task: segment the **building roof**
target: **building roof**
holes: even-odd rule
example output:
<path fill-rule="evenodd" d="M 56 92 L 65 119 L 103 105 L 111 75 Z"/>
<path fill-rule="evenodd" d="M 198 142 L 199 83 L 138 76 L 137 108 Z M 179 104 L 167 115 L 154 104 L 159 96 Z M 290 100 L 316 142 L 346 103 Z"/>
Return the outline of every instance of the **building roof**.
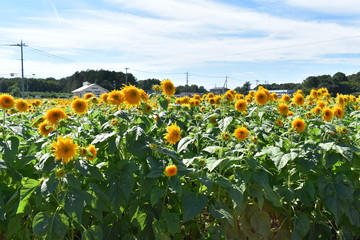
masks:
<path fill-rule="evenodd" d="M 94 86 L 100 87 L 101 88 L 107 91 L 109 91 L 105 89 L 95 83 L 92 84 L 86 85 L 85 85 L 79 88 L 72 91 L 72 93 L 81 92 L 85 90 Z"/>

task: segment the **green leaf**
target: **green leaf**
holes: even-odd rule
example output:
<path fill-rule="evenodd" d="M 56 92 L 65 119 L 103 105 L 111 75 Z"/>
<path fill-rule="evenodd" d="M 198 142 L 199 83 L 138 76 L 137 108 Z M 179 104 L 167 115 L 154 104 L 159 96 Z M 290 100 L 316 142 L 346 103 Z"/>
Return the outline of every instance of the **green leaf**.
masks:
<path fill-rule="evenodd" d="M 1 190 L 0 192 L 0 221 L 6 220 L 5 219 L 5 205 L 4 201 Z"/>
<path fill-rule="evenodd" d="M 23 185 L 20 191 L 20 198 L 19 205 L 17 210 L 17 214 L 19 213 L 23 213 L 27 204 L 29 200 L 29 199 L 37 186 L 39 186 L 39 182 L 37 180 L 31 179 L 26 179 L 23 181 Z"/>
<path fill-rule="evenodd" d="M 102 174 L 98 168 L 94 166 L 90 165 L 88 161 L 80 160 L 79 161 L 75 161 L 75 166 L 82 175 L 88 176 L 94 179 L 102 181 L 104 178 Z"/>
<path fill-rule="evenodd" d="M 163 215 L 165 222 L 167 226 L 168 232 L 174 235 L 181 232 L 180 229 L 181 224 L 180 223 L 180 217 L 178 213 L 170 212 L 169 212 L 166 210 L 164 210 L 162 215 Z"/>
<path fill-rule="evenodd" d="M 155 220 L 152 225 L 153 230 L 155 237 L 156 240 L 169 240 L 171 239 L 168 233 L 167 232 L 167 228 L 166 224 L 163 219 L 157 220 L 155 218 Z"/>
<path fill-rule="evenodd" d="M 211 172 L 220 164 L 225 160 L 226 160 L 225 158 L 219 159 L 213 158 L 215 157 L 211 157 L 207 159 L 206 160 L 206 168 L 209 169 L 210 173 Z"/>
<path fill-rule="evenodd" d="M 202 209 L 206 207 L 208 200 L 207 196 L 200 194 L 197 197 L 196 194 L 192 192 L 188 193 L 183 196 L 183 207 L 184 211 L 183 216 L 183 222 L 185 222 L 190 220 L 195 217 L 200 213 Z"/>
<path fill-rule="evenodd" d="M 158 100 L 160 104 L 161 107 L 165 110 L 167 110 L 169 102 L 168 104 L 168 101 L 165 96 L 161 95 L 159 99 Z"/>
<path fill-rule="evenodd" d="M 47 196 L 51 194 L 56 188 L 58 185 L 59 182 L 53 175 L 48 178 L 44 180 L 41 186 L 41 193 L 43 196 Z"/>
<path fill-rule="evenodd" d="M 98 225 L 94 225 L 89 228 L 85 230 L 81 236 L 82 238 L 80 239 L 85 240 L 93 240 L 104 239 L 103 237 L 103 233 L 102 228 Z"/>
<path fill-rule="evenodd" d="M 270 146 L 260 151 L 267 154 L 268 154 L 273 162 L 277 169 L 280 170 L 284 167 L 285 167 L 288 162 L 295 159 L 298 155 L 298 153 L 291 151 L 289 152 L 291 153 L 285 153 L 278 147 Z"/>
<path fill-rule="evenodd" d="M 241 184 L 233 184 L 231 188 L 228 189 L 228 193 L 233 203 L 234 207 L 235 208 L 242 205 L 244 200 L 244 193 L 246 189 L 246 185 L 243 183 Z"/>
<path fill-rule="evenodd" d="M 36 170 L 42 173 L 50 173 L 59 163 L 60 165 L 60 161 L 55 161 L 54 155 L 53 157 L 50 153 L 46 153 L 42 155 L 39 161 L 35 166 Z"/>
<path fill-rule="evenodd" d="M 0 170 L 6 170 L 7 169 L 6 162 L 1 159 L 0 160 Z"/>
<path fill-rule="evenodd" d="M 210 206 L 209 211 L 212 216 L 217 219 L 223 219 L 227 220 L 228 224 L 229 223 L 233 228 L 234 226 L 233 216 L 229 213 L 227 209 L 225 209 L 223 205 L 222 207 L 221 204 L 220 205 L 218 201 L 216 208 L 213 204 L 211 205 Z"/>
<path fill-rule="evenodd" d="M 10 136 L 5 142 L 5 147 L 4 151 L 3 158 L 11 167 L 15 161 L 16 161 L 20 143 L 19 137 L 15 136 Z"/>
<path fill-rule="evenodd" d="M 251 208 L 250 207 L 251 214 L 250 219 L 250 223 L 255 232 L 261 234 L 266 240 L 269 236 L 271 227 L 271 219 L 268 213 L 264 211 L 259 211 L 259 209 L 255 206 Z"/>
<path fill-rule="evenodd" d="M 222 149 L 222 147 L 216 146 L 211 146 L 207 147 L 201 150 L 212 154 L 213 154 Z"/>
<path fill-rule="evenodd" d="M 94 140 L 93 140 L 91 144 L 96 145 L 94 144 L 102 143 L 109 139 L 110 138 L 117 133 L 115 132 L 111 132 L 109 133 L 101 133 L 97 135 L 96 136 Z"/>
<path fill-rule="evenodd" d="M 75 190 L 71 190 L 67 192 L 65 199 L 64 211 L 73 219 L 78 223 L 81 223 L 82 219 L 82 215 L 84 206 L 84 198 L 82 193 L 83 192 L 79 190 L 73 191 Z"/>
<path fill-rule="evenodd" d="M 233 117 L 226 117 L 222 119 L 218 122 L 218 125 L 221 132 L 225 132 L 227 129 L 227 128 L 231 123 L 233 121 Z"/>
<path fill-rule="evenodd" d="M 187 149 L 189 145 L 193 143 L 195 140 L 194 138 L 190 137 L 184 137 L 186 138 L 182 138 L 179 142 L 177 148 L 177 152 L 179 153 Z"/>
<path fill-rule="evenodd" d="M 305 239 L 306 235 L 308 234 L 310 225 L 310 221 L 308 216 L 304 214 L 301 214 L 295 219 L 294 224 L 293 231 L 291 236 L 291 240 L 300 240 Z"/>
<path fill-rule="evenodd" d="M 165 192 L 165 190 L 160 188 L 156 186 L 152 188 L 150 195 L 150 202 L 153 207 L 160 199 L 164 198 Z"/>
<path fill-rule="evenodd" d="M 66 216 L 62 214 L 50 213 L 44 212 L 40 212 L 34 217 L 33 221 L 32 226 L 34 234 L 44 239 L 55 240 L 59 239 L 64 239 L 65 236 L 68 230 L 68 226 L 69 224 Z"/>

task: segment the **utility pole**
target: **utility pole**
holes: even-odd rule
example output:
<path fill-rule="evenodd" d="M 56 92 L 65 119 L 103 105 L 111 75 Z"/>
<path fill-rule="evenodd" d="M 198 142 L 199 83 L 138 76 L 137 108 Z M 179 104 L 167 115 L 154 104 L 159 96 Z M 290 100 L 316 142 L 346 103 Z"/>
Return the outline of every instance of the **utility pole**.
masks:
<path fill-rule="evenodd" d="M 188 76 L 189 76 L 188 72 L 184 73 L 186 74 L 186 80 L 185 91 L 188 92 L 189 92 L 188 80 Z"/>
<path fill-rule="evenodd" d="M 21 65 L 22 79 L 21 83 L 22 91 L 22 98 L 24 98 L 24 73 L 23 58 L 23 47 L 26 46 L 28 46 L 22 42 L 22 39 L 20 44 L 13 44 L 9 46 L 19 46 L 21 49 Z"/>
<path fill-rule="evenodd" d="M 125 68 L 126 72 L 125 78 L 126 84 L 127 86 L 128 84 L 128 79 L 127 72 L 128 68 Z"/>
<path fill-rule="evenodd" d="M 227 88 L 227 81 L 228 77 L 227 75 L 223 86 L 223 93 L 225 93 L 225 88 Z"/>

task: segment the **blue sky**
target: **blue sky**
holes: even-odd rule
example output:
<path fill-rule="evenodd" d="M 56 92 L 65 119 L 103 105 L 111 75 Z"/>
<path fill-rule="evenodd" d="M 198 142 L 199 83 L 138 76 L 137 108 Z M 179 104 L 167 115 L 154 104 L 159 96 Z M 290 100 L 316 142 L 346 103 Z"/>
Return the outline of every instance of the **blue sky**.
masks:
<path fill-rule="evenodd" d="M 223 86 L 226 78 L 229 88 L 241 86 L 248 80 L 254 88 L 257 79 L 260 84 L 271 83 L 302 82 L 306 77 L 341 72 L 349 74 L 360 72 L 360 11 L 357 0 L 170 0 L 17 0 L 9 0 L 0 2 L 0 77 L 7 77 L 14 72 L 16 77 L 21 75 L 20 48 L 8 45 L 18 43 L 22 40 L 28 47 L 24 48 L 24 66 L 25 76 L 35 76 L 41 78 L 52 77 L 59 78 L 69 76 L 75 72 L 90 69 L 102 69 L 125 72 L 125 68 L 139 80 L 150 78 L 170 79 L 177 85 L 185 85 L 187 71 L 189 84 L 201 85 L 208 89 L 217 86 Z"/>

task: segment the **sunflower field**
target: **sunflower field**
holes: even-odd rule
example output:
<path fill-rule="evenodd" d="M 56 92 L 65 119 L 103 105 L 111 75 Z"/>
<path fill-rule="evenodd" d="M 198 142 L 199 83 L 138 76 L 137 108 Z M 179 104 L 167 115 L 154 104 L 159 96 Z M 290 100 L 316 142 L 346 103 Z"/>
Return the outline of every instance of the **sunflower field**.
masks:
<path fill-rule="evenodd" d="M 360 98 L 352 95 L 331 96 L 326 89 L 314 89 L 307 96 L 300 90 L 292 95 L 278 96 L 261 87 L 245 96 L 230 90 L 222 95 L 207 94 L 199 96 L 175 98 L 175 85 L 169 80 L 165 80 L 159 85 L 154 87 L 155 93 L 148 94 L 134 86 L 127 86 L 102 95 L 98 98 L 89 93 L 82 98 L 64 99 L 15 99 L 9 94 L 0 94 L 0 239 L 161 239 L 330 239 L 360 239 Z"/>

